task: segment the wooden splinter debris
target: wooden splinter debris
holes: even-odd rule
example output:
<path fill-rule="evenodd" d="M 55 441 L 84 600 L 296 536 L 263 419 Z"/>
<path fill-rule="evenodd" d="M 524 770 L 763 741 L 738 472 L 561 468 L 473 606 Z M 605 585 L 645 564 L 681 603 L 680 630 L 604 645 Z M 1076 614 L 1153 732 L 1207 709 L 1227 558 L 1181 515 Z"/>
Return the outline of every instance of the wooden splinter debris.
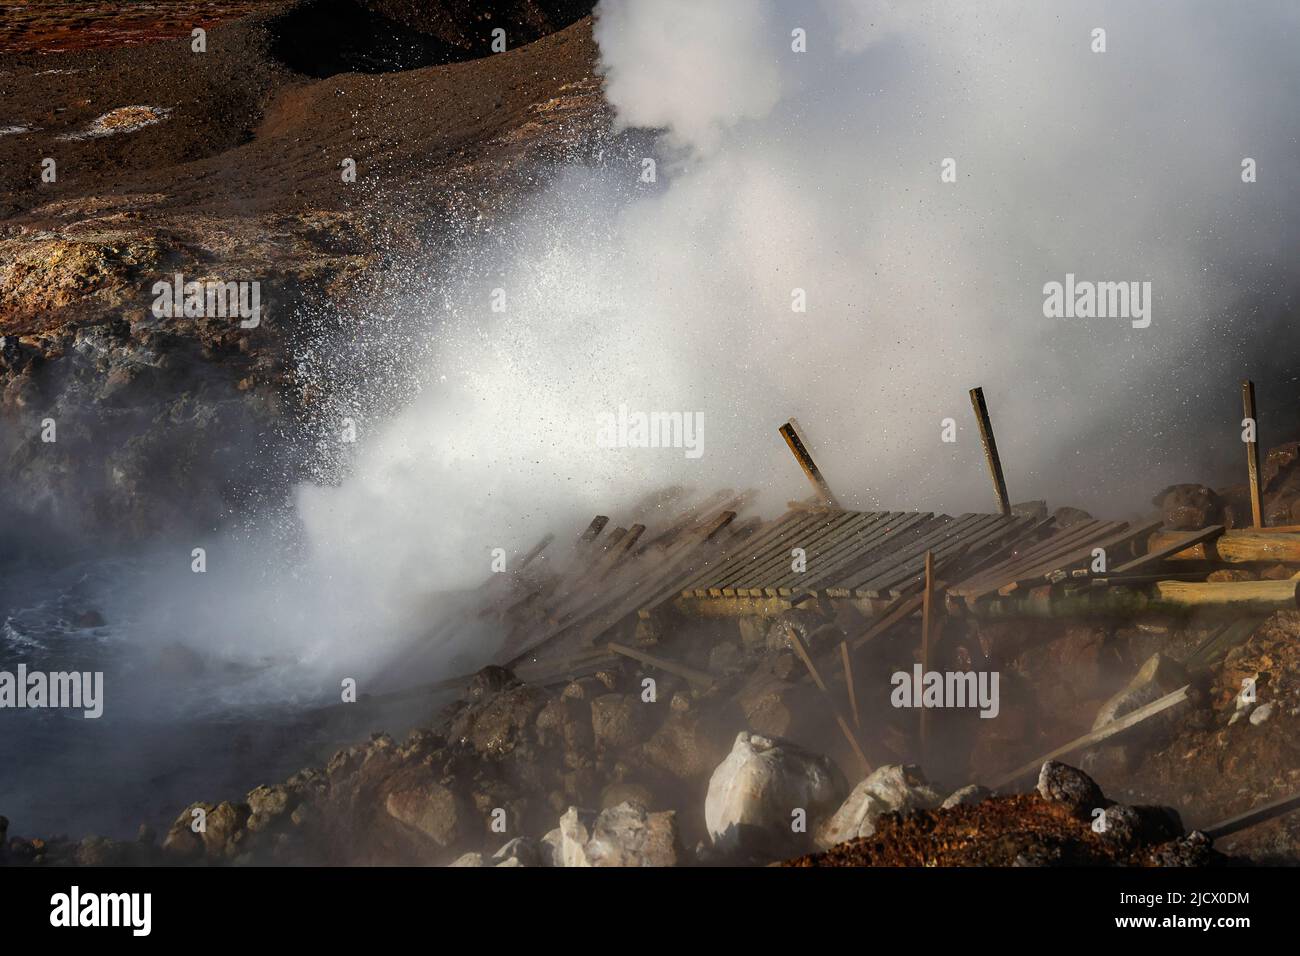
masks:
<path fill-rule="evenodd" d="M 1262 478 L 1259 458 L 1258 433 L 1258 422 L 1256 414 L 1255 389 L 1253 381 L 1245 379 L 1242 383 L 1243 421 L 1243 429 L 1249 428 L 1250 440 L 1245 441 L 1246 446 L 1249 484 L 1251 498 L 1252 520 L 1254 528 L 1262 528 L 1264 524 L 1262 509 Z"/>
<path fill-rule="evenodd" d="M 830 692 L 814 662 L 808 649 L 793 626 L 787 622 L 786 629 L 790 643 L 808 671 L 810 676 L 827 703 L 855 755 L 862 765 L 864 774 L 869 775 L 873 769 L 861 747 L 856 735 Z"/>
<path fill-rule="evenodd" d="M 975 413 L 986 460 L 994 487 L 995 495 L 1000 513 L 1005 516 L 1011 514 L 1011 508 L 1002 467 L 989 415 L 982 388 L 977 387 L 970 390 L 971 401 Z"/>
<path fill-rule="evenodd" d="M 814 488 L 821 503 L 828 508 L 840 509 L 840 505 L 809 452 L 796 427 L 794 419 L 790 419 L 778 429 L 785 441 Z"/>

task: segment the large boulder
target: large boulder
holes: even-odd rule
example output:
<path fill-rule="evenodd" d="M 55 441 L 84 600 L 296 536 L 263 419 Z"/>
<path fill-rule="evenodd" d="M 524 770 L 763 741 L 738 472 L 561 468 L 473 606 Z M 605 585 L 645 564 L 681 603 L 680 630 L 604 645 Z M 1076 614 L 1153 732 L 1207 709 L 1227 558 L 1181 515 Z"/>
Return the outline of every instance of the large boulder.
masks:
<path fill-rule="evenodd" d="M 680 779 L 694 779 L 708 774 L 724 756 L 724 743 L 718 739 L 712 724 L 689 712 L 673 714 L 646 743 L 643 751 L 647 760 L 654 766 Z"/>
<path fill-rule="evenodd" d="M 463 801 L 450 789 L 430 779 L 422 782 L 411 782 L 389 793 L 385 801 L 385 809 L 390 817 L 417 832 L 441 849 L 452 847 L 459 842 L 468 825 L 468 813 Z"/>
<path fill-rule="evenodd" d="M 817 832 L 817 843 L 826 848 L 849 840 L 874 834 L 876 821 L 883 814 L 893 812 L 906 813 L 921 809 L 932 809 L 938 806 L 944 797 L 930 785 L 917 766 L 885 765 L 876 770 L 859 783 L 827 823 Z"/>
<path fill-rule="evenodd" d="M 608 693 L 591 700 L 591 722 L 598 751 L 619 750 L 643 743 L 647 714 L 647 706 L 641 702 L 639 697 L 615 693 Z"/>
<path fill-rule="evenodd" d="M 807 751 L 787 741 L 742 732 L 737 735 L 732 750 L 712 773 L 705 802 L 705 823 L 711 839 L 719 848 L 763 852 L 781 853 L 807 842 L 803 831 L 812 831 L 840 804 L 847 789 L 843 775 L 828 758 Z M 805 827 L 796 829 L 798 821 Z"/>
<path fill-rule="evenodd" d="M 571 806 L 561 818 L 559 830 L 559 863 L 567 867 L 653 866 L 675 866 L 681 863 L 684 855 L 674 811 L 651 813 L 640 805 L 630 801 L 597 813 Z M 544 842 L 552 842 L 549 833 Z"/>
<path fill-rule="evenodd" d="M 1218 494 L 1206 486 L 1194 484 L 1177 484 L 1164 489 L 1153 498 L 1153 503 L 1162 509 L 1165 528 L 1177 530 L 1193 530 L 1217 523 L 1221 516 L 1223 501 Z"/>

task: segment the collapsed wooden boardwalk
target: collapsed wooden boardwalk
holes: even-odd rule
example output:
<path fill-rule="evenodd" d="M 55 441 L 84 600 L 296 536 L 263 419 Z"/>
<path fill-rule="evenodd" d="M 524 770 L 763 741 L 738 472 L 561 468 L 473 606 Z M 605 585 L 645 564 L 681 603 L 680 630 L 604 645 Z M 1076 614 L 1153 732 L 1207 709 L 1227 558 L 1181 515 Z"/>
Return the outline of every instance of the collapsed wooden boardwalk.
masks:
<path fill-rule="evenodd" d="M 1260 528 L 1261 535 L 1214 526 L 1187 532 L 1164 532 L 1159 521 L 1129 523 L 1098 520 L 1077 513 L 1067 522 L 1048 516 L 1044 505 L 1013 512 L 984 393 L 974 388 L 970 395 L 998 510 L 958 515 L 910 511 L 855 511 L 841 507 L 793 419 L 778 430 L 812 486 L 814 497 L 769 520 L 747 515 L 753 494 L 723 491 L 693 503 L 680 488 L 662 494 L 645 516 L 611 528 L 608 516 L 597 515 L 566 549 L 550 535 L 482 587 L 476 617 L 496 623 L 506 636 L 498 663 L 520 668 L 590 656 L 602 640 L 616 642 L 632 621 L 645 628 L 667 609 L 690 617 L 771 619 L 808 601 L 826 610 L 847 602 L 864 618 L 904 619 L 920 607 L 898 603 L 925 590 L 928 565 L 943 584 L 938 598 L 945 613 L 1074 616 L 1215 607 L 1256 614 L 1297 604 L 1295 582 L 1204 583 L 1211 570 L 1239 562 L 1300 558 L 1300 532 Z M 1261 497 L 1257 448 L 1248 448 L 1253 503 Z M 1253 415 L 1253 389 L 1243 388 L 1244 408 Z"/>

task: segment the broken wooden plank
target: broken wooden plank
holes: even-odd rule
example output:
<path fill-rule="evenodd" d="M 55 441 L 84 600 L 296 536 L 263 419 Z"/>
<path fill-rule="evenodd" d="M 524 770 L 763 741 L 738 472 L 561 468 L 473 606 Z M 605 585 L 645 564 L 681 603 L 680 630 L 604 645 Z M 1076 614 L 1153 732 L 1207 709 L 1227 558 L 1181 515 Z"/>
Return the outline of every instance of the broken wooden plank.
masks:
<path fill-rule="evenodd" d="M 604 515 L 596 515 L 592 520 L 588 527 L 583 531 L 578 540 L 579 545 L 589 544 L 596 539 L 609 521 L 609 517 Z"/>
<path fill-rule="evenodd" d="M 1225 562 L 1230 564 L 1260 562 L 1300 564 L 1300 533 L 1279 531 L 1275 529 L 1227 530 L 1216 538 L 1184 549 L 1169 556 L 1169 560 L 1179 561 L 1188 560 Z M 1177 539 L 1183 532 L 1160 531 L 1154 534 L 1148 543 L 1151 549 L 1161 548 Z"/>
<path fill-rule="evenodd" d="M 788 446 L 815 490 L 819 499 L 826 507 L 838 509 L 840 506 L 824 477 L 809 452 L 803 440 L 796 429 L 793 418 L 778 429 Z"/>
<path fill-rule="evenodd" d="M 1146 566 L 1166 559 L 1183 550 L 1214 539 L 1223 534 L 1225 529 L 1219 525 L 1214 525 L 1195 531 L 1188 532 L 1156 548 L 1148 547 L 1148 552 L 1108 571 L 1108 576 L 1128 574 Z"/>
<path fill-rule="evenodd" d="M 1202 830 L 1210 839 L 1215 840 L 1300 809 L 1300 793 L 1296 793 L 1222 820 Z"/>
<path fill-rule="evenodd" d="M 1001 790 L 1040 770 L 1043 763 L 1063 757 L 1106 740 L 1152 717 L 1186 701 L 1190 683 L 1096 730 L 1075 739 L 1019 767 L 994 781 L 990 786 L 995 790 Z"/>
<path fill-rule="evenodd" d="M 1012 513 L 1004 475 L 989 414 L 982 389 L 978 387 L 970 390 L 970 397 L 976 418 L 987 464 L 993 484 L 999 513 L 1005 516 Z"/>
<path fill-rule="evenodd" d="M 1246 380 L 1242 382 L 1243 422 L 1243 432 L 1248 429 L 1249 439 L 1245 441 L 1247 455 L 1248 481 L 1251 499 L 1252 521 L 1255 528 L 1262 528 L 1264 524 L 1262 508 L 1263 493 L 1258 441 L 1258 421 L 1256 412 L 1255 389 L 1253 381 Z"/>
<path fill-rule="evenodd" d="M 714 678 L 708 674 L 689 667 L 616 642 L 610 642 L 604 646 L 610 651 L 684 678 L 693 684 L 707 690 L 715 684 Z"/>

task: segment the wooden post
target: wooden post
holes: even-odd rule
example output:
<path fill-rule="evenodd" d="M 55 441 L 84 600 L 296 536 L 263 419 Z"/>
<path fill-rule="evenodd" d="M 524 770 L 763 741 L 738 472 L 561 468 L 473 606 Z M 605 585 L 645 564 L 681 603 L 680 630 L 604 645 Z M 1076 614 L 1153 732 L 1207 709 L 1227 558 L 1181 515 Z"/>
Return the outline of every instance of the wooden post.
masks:
<path fill-rule="evenodd" d="M 1004 476 L 989 415 L 981 387 L 970 389 L 971 402 L 976 416 L 986 460 L 993 483 L 1000 514 L 1009 515 L 1011 511 L 1009 499 Z"/>
<path fill-rule="evenodd" d="M 779 429 L 780 433 L 816 491 L 819 498 L 824 505 L 831 508 L 840 508 L 838 502 L 806 447 L 795 427 L 794 420 L 791 419 Z"/>
<path fill-rule="evenodd" d="M 840 645 L 843 668 L 849 702 L 854 725 L 856 729 L 861 729 L 861 720 L 856 695 L 856 691 L 851 659 L 851 653 L 848 642 L 844 639 Z"/>
<path fill-rule="evenodd" d="M 1253 526 L 1257 528 L 1263 528 L 1262 497 L 1262 476 L 1260 466 L 1258 444 L 1259 435 L 1256 408 L 1254 382 L 1246 379 L 1242 384 L 1243 417 L 1251 422 L 1254 440 L 1246 442 L 1247 459 Z"/>
<path fill-rule="evenodd" d="M 862 765 L 865 775 L 869 775 L 873 769 L 864 752 L 855 734 L 837 705 L 813 660 L 810 652 L 792 625 L 786 623 L 786 629 L 790 644 L 807 669 L 814 683 L 823 696 L 855 755 Z"/>
<path fill-rule="evenodd" d="M 927 549 L 924 566 L 925 580 L 922 613 L 922 637 L 921 652 L 922 674 L 928 673 L 930 669 L 934 620 L 934 575 L 933 552 Z M 920 715 L 920 741 L 923 761 L 928 755 L 929 725 L 929 709 L 922 707 Z"/>

